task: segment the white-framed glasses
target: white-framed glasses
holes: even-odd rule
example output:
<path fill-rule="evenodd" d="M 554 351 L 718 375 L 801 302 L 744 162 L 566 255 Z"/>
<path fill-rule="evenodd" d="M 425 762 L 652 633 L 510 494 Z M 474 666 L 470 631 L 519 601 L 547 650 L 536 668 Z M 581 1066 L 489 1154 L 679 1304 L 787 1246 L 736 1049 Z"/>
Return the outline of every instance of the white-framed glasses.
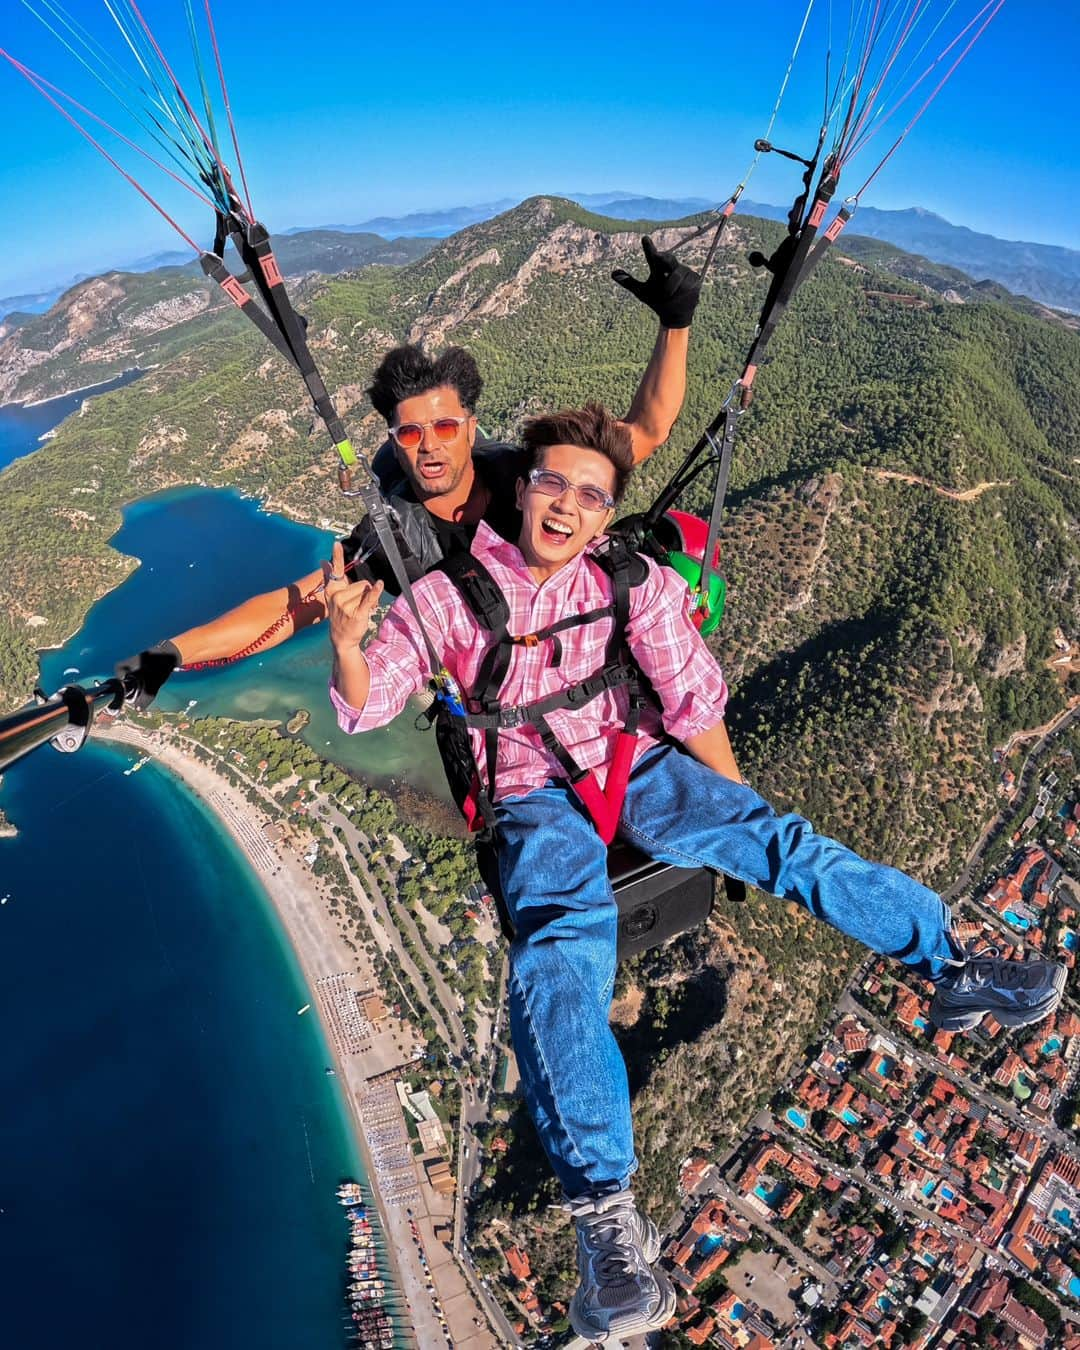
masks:
<path fill-rule="evenodd" d="M 612 509 L 616 504 L 613 496 L 604 489 L 592 484 L 574 484 L 561 473 L 548 468 L 534 468 L 529 473 L 529 483 L 543 495 L 554 498 L 561 496 L 571 487 L 579 506 L 587 510 L 600 511 Z"/>

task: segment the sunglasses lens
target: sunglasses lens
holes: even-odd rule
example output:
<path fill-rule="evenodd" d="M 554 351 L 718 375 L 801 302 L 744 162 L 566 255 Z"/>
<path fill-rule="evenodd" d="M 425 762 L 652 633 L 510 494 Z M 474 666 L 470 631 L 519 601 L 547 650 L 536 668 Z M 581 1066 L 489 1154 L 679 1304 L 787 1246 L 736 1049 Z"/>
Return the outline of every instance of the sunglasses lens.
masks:
<path fill-rule="evenodd" d="M 458 433 L 461 424 L 457 419 L 449 418 L 437 419 L 431 426 L 437 439 L 442 442 L 452 441 Z"/>
<path fill-rule="evenodd" d="M 533 485 L 545 495 L 553 496 L 560 496 L 566 489 L 569 483 L 561 475 L 552 471 L 536 470 L 532 476 Z"/>
<path fill-rule="evenodd" d="M 398 427 L 394 433 L 394 438 L 403 449 L 410 450 L 419 446 L 423 438 L 423 427 L 416 423 L 407 423 Z"/>
<path fill-rule="evenodd" d="M 608 507 L 608 497 L 602 490 L 589 486 L 577 487 L 577 497 L 581 506 L 590 510 L 602 510 Z"/>

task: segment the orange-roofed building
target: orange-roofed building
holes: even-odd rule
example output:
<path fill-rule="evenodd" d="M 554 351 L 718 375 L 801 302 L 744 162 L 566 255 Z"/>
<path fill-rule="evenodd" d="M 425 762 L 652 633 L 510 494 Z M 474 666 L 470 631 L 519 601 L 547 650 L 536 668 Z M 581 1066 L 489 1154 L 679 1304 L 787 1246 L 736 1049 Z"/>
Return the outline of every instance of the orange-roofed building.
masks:
<path fill-rule="evenodd" d="M 684 1192 L 691 1192 L 702 1181 L 710 1166 L 708 1160 L 703 1158 L 694 1158 L 685 1164 L 680 1174 L 680 1184 Z"/>
<path fill-rule="evenodd" d="M 670 1252 L 670 1258 L 674 1264 L 684 1269 L 694 1249 L 694 1245 L 683 1242 L 679 1242 Z"/>
<path fill-rule="evenodd" d="M 513 1246 L 508 1249 L 506 1255 L 507 1264 L 514 1277 L 521 1282 L 527 1281 L 531 1274 L 530 1264 L 527 1256 L 520 1248 Z"/>
<path fill-rule="evenodd" d="M 845 1136 L 846 1132 L 845 1128 L 837 1118 L 831 1117 L 827 1122 L 822 1131 L 823 1138 L 830 1143 L 835 1143 Z"/>
<path fill-rule="evenodd" d="M 1057 1030 L 1064 1039 L 1080 1034 L 1080 1017 L 1073 1013 L 1069 1012 L 1057 1016 Z"/>
<path fill-rule="evenodd" d="M 685 1331 L 685 1335 L 691 1344 L 700 1346 L 706 1344 L 716 1327 L 716 1320 L 711 1314 L 707 1314 L 703 1321 Z"/>

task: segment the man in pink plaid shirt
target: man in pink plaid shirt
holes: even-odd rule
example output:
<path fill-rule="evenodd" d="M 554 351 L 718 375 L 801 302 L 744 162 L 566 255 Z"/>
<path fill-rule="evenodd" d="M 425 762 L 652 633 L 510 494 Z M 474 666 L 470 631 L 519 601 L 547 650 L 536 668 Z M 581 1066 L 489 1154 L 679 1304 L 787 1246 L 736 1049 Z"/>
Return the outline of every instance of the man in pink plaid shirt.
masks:
<path fill-rule="evenodd" d="M 578 1335 L 597 1342 L 663 1326 L 674 1312 L 675 1295 L 666 1274 L 653 1268 L 661 1246 L 656 1226 L 636 1209 L 629 1187 L 636 1164 L 625 1066 L 608 1024 L 616 957 L 617 912 L 606 870 L 606 846 L 551 741 L 530 723 L 501 730 L 494 782 L 485 783 L 493 806 L 500 884 L 515 932 L 509 955 L 510 1021 L 525 1099 L 576 1222 L 580 1279 L 569 1317 Z M 1025 1025 L 1048 1015 L 1062 998 L 1065 970 L 1052 962 L 967 958 L 950 936 L 951 915 L 939 896 L 897 870 L 866 861 L 795 814 L 779 815 L 739 778 L 723 722 L 727 691 L 719 669 L 687 615 L 685 585 L 675 573 L 647 559 L 645 579 L 632 588 L 624 640 L 657 700 L 644 710 L 617 821 L 619 833 L 645 854 L 675 865 L 713 868 L 800 904 L 835 927 L 938 984 L 931 1016 L 953 1031 L 974 1026 L 988 1010 L 1004 1025 Z M 471 548 L 509 604 L 508 633 L 523 637 L 613 603 L 613 578 L 595 559 L 633 463 L 628 434 L 602 408 L 592 406 L 531 420 L 522 436 L 533 465 L 516 489 L 522 530 L 513 544 L 481 523 Z M 331 696 L 342 728 L 357 733 L 388 723 L 431 678 L 426 643 L 405 600 L 397 599 L 373 641 L 361 650 L 382 586 L 345 582 L 338 543 L 326 587 L 334 656 Z M 499 695 L 504 706 L 529 704 L 564 691 L 602 667 L 614 619 L 608 616 L 516 645 Z M 436 570 L 415 583 L 415 599 L 429 636 L 461 689 L 471 690 L 491 638 L 449 579 Z M 625 687 L 606 690 L 581 707 L 549 711 L 547 721 L 557 743 L 603 788 L 625 725 L 630 699 Z M 484 764 L 480 736 L 471 732 L 477 764 Z"/>

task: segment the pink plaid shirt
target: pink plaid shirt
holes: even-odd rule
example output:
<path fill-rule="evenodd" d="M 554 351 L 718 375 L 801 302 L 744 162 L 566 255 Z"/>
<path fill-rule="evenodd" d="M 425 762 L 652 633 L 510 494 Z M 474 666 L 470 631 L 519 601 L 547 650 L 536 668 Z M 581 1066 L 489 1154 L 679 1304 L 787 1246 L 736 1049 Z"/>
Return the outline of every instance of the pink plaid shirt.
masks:
<path fill-rule="evenodd" d="M 661 701 L 660 711 L 650 705 L 642 711 L 635 761 L 656 743 L 662 729 L 682 742 L 722 721 L 728 692 L 718 665 L 686 614 L 686 586 L 680 575 L 649 560 L 646 582 L 632 589 L 627 638 L 631 652 Z M 508 602 L 510 634 L 532 633 L 576 613 L 583 614 L 611 603 L 613 591 L 611 577 L 588 559 L 601 537 L 541 585 L 529 573 L 520 550 L 480 522 L 471 551 L 485 565 Z M 330 695 L 342 730 L 355 734 L 387 724 L 400 713 L 409 697 L 425 687 L 431 675 L 425 647 L 408 604 L 400 596 L 386 615 L 374 640 L 364 649 L 372 680 L 364 709 L 350 708 L 331 682 Z M 551 666 L 551 639 L 531 648 L 515 646 L 499 699 L 506 705 L 528 704 L 591 675 L 602 665 L 613 619 L 607 618 L 560 633 L 563 654 L 559 666 Z M 414 597 L 433 643 L 466 695 L 473 686 L 483 655 L 491 643 L 446 575 L 436 569 L 414 584 Z M 602 783 L 629 705 L 626 689 L 605 692 L 580 709 L 553 711 L 547 719 L 555 735 L 583 769 L 594 769 Z M 559 763 L 543 746 L 534 727 L 521 727 L 499 731 L 495 799 L 527 793 L 564 774 Z M 470 731 L 475 756 L 483 763 L 483 734 Z"/>

